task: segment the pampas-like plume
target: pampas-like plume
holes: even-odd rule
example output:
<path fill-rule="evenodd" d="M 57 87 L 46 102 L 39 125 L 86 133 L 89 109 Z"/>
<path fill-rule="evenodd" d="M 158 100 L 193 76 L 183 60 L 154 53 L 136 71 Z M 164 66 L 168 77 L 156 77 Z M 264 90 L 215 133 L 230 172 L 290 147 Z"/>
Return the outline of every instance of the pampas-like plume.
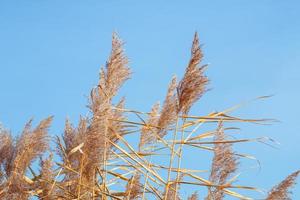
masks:
<path fill-rule="evenodd" d="M 36 197 L 42 200 L 101 200 L 113 199 L 120 200 L 154 199 L 175 200 L 181 200 L 180 188 L 181 184 L 205 187 L 209 190 L 206 200 L 223 200 L 226 194 L 245 199 L 231 189 L 242 189 L 257 190 L 252 187 L 231 185 L 235 177 L 229 179 L 237 169 L 237 159 L 232 149 L 232 143 L 254 141 L 249 139 L 244 139 L 233 141 L 226 140 L 222 122 L 261 122 L 266 120 L 242 119 L 214 112 L 205 116 L 187 116 L 190 109 L 206 90 L 208 80 L 204 74 L 204 66 L 199 66 L 203 57 L 199 44 L 199 40 L 196 32 L 191 51 L 191 58 L 183 78 L 178 84 L 175 76 L 171 81 L 161 111 L 158 104 L 154 105 L 145 122 L 140 116 L 143 112 L 124 108 L 124 98 L 115 106 L 113 99 L 124 82 L 129 78 L 131 73 L 128 66 L 128 60 L 124 53 L 121 40 L 114 33 L 112 40 L 112 50 L 105 67 L 101 69 L 99 82 L 97 87 L 91 90 L 89 106 L 90 116 L 80 118 L 79 123 L 75 128 L 67 119 L 62 139 L 57 135 L 57 154 L 61 159 L 56 161 L 50 156 L 47 160 L 42 160 L 43 153 L 49 148 L 48 128 L 52 120 L 52 116 L 44 120 L 32 131 L 31 121 L 26 124 L 20 138 L 13 138 L 10 132 L 0 127 L 0 200 L 27 200 Z M 185 147 L 194 147 L 193 154 L 198 149 L 213 150 L 214 154 L 209 181 L 202 178 L 199 169 L 191 169 L 182 152 Z M 297 171 L 289 176 L 282 182 L 271 190 L 267 200 L 289 200 L 288 189 L 295 184 L 295 180 L 300 171 Z M 200 131 L 201 125 L 210 125 L 220 122 L 213 141 L 206 141 L 214 132 L 207 131 L 207 127 Z M 141 136 L 139 146 L 131 143 L 136 137 L 137 127 L 141 127 Z M 41 158 L 40 167 L 40 173 L 35 172 L 33 161 L 37 158 Z M 144 123 L 129 120 L 130 114 L 136 114 Z M 187 200 L 199 200 L 198 193 L 194 192 Z M 173 136 L 164 138 L 172 131 Z M 189 177 L 186 181 L 182 181 L 185 175 Z M 214 144 L 214 148 L 205 145 Z M 181 131 L 181 138 L 177 136 Z M 177 160 L 177 167 L 173 166 Z M 133 134 L 133 140 L 129 137 Z"/>
<path fill-rule="evenodd" d="M 164 137 L 167 133 L 168 128 L 174 124 L 178 115 L 178 111 L 177 106 L 178 102 L 176 92 L 175 90 L 177 86 L 177 80 L 175 76 L 172 79 L 168 89 L 167 93 L 162 109 L 158 122 L 158 125 L 159 129 L 158 134 L 160 137 Z"/>
<path fill-rule="evenodd" d="M 33 185 L 24 178 L 25 173 L 30 164 L 37 158 L 41 156 L 48 148 L 48 129 L 52 120 L 52 116 L 40 122 L 41 123 L 33 130 L 31 130 L 31 120 L 27 123 L 20 138 L 17 140 L 14 152 L 12 158 L 10 158 L 11 162 L 9 170 L 7 171 L 8 179 L 6 183 L 5 190 L 3 193 L 3 199 L 18 199 L 22 200 L 24 199 L 28 199 L 29 195 L 28 191 L 29 191 L 32 186 Z"/>
<path fill-rule="evenodd" d="M 141 178 L 139 173 L 136 173 L 128 182 L 126 187 L 125 196 L 124 200 L 135 200 L 139 199 L 140 196 L 142 192 L 142 186 L 140 182 L 140 178 Z"/>
<path fill-rule="evenodd" d="M 116 118 L 120 118 L 121 112 L 112 110 L 112 99 L 117 93 L 119 89 L 127 79 L 129 79 L 131 73 L 128 64 L 128 60 L 124 53 L 121 40 L 117 36 L 116 34 L 113 34 L 112 43 L 112 50 L 108 61 L 107 61 L 105 69 L 101 68 L 99 84 L 97 88 L 95 88 L 91 91 L 90 104 L 89 106 L 93 115 L 87 130 L 82 139 L 84 145 L 82 149 L 84 156 L 82 174 L 82 182 L 90 186 L 94 184 L 93 181 L 94 180 L 96 167 L 100 167 L 104 166 L 110 151 L 109 146 L 109 140 L 115 140 L 115 134 L 116 128 L 119 129 L 123 126 L 118 122 L 110 122 Z"/>
<path fill-rule="evenodd" d="M 191 51 L 191 58 L 185 72 L 185 74 L 183 78 L 179 83 L 177 90 L 179 103 L 178 107 L 178 111 L 187 114 L 192 105 L 203 95 L 206 89 L 205 88 L 208 82 L 208 80 L 206 76 L 204 76 L 204 68 L 205 66 L 200 67 L 198 66 L 199 64 L 202 60 L 203 56 L 199 43 L 198 35 L 196 31 L 194 38 Z"/>
<path fill-rule="evenodd" d="M 40 163 L 41 169 L 39 180 L 37 183 L 37 188 L 42 191 L 38 194 L 38 198 L 41 200 L 55 200 L 56 198 L 55 193 L 55 189 L 52 182 L 55 181 L 55 177 L 52 167 L 53 169 L 53 155 L 51 154 L 47 159 L 43 160 L 41 159 Z"/>
<path fill-rule="evenodd" d="M 21 136 L 18 140 L 16 144 L 16 148 L 13 167 L 12 172 L 15 173 L 20 174 L 24 174 L 27 168 L 33 160 L 41 156 L 48 148 L 49 142 L 48 133 L 48 129 L 52 121 L 53 117 L 50 117 L 40 122 L 40 124 L 33 130 L 31 130 L 31 121 L 26 125 L 23 132 Z"/>
<path fill-rule="evenodd" d="M 139 150 L 142 151 L 144 147 L 148 144 L 150 144 L 156 141 L 157 137 L 156 135 L 157 133 L 157 128 L 156 128 L 158 123 L 159 117 L 158 113 L 159 113 L 160 104 L 158 103 L 156 103 L 152 108 L 151 112 L 149 113 L 149 117 L 146 123 L 141 129 L 141 135 L 139 145 Z"/>
<path fill-rule="evenodd" d="M 65 146 L 65 152 L 67 153 L 76 146 L 77 133 L 76 132 L 72 126 L 71 121 L 70 123 L 69 119 L 66 119 L 65 124 L 65 129 L 63 135 L 63 139 Z M 79 120 L 82 121 L 82 119 Z"/>
<path fill-rule="evenodd" d="M 106 72 L 103 68 L 101 71 L 100 78 L 101 78 L 98 86 L 99 90 L 103 90 L 108 97 L 112 97 L 115 96 L 119 89 L 123 84 L 124 82 L 130 78 L 130 74 L 131 74 L 128 64 L 128 60 L 124 53 L 123 47 L 123 43 L 118 37 L 116 33 L 113 34 L 112 43 L 112 51 L 109 59 L 107 63 L 106 64 Z"/>
<path fill-rule="evenodd" d="M 289 193 L 290 195 L 289 189 L 296 184 L 296 179 L 300 173 L 300 171 L 297 171 L 291 174 L 284 180 L 279 184 L 273 188 L 272 189 L 269 193 L 268 198 L 267 196 L 266 200 L 290 200 Z"/>
<path fill-rule="evenodd" d="M 80 117 L 79 123 L 77 128 L 73 128 L 73 127 L 69 120 L 66 120 L 65 125 L 65 129 L 63 134 L 63 138 L 64 146 L 57 141 L 58 149 L 58 153 L 63 160 L 65 164 L 69 165 L 77 169 L 79 163 L 78 163 L 82 155 L 80 151 L 72 152 L 77 147 L 82 144 L 83 138 L 87 131 L 87 126 L 88 122 L 86 118 Z M 76 166 L 74 165 L 76 162 Z"/>
<path fill-rule="evenodd" d="M 222 123 L 220 123 L 215 135 L 214 140 L 214 142 L 216 142 L 214 146 L 214 155 L 211 167 L 211 172 L 209 180 L 215 185 L 217 185 L 221 186 L 225 185 L 228 178 L 236 171 L 237 167 L 237 159 L 234 155 L 234 153 L 232 149 L 232 144 L 228 143 L 222 143 L 222 141 L 225 141 L 225 136 Z M 210 189 L 209 187 L 208 197 L 207 195 L 206 200 L 222 200 L 224 196 L 224 192 L 221 187 L 211 187 Z"/>
<path fill-rule="evenodd" d="M 14 151 L 14 147 L 13 140 L 11 135 L 7 130 L 0 128 L 0 142 L 1 140 L 0 147 L 0 164 L 1 176 L 0 183 L 2 183 L 2 179 L 8 176 L 7 172 L 10 171 L 12 162 L 11 161 Z M 2 170 L 3 168 L 3 172 Z"/>
<path fill-rule="evenodd" d="M 109 120 L 108 129 L 108 139 L 116 143 L 118 139 L 119 138 L 115 135 L 117 134 L 121 136 L 125 135 L 126 133 L 126 127 L 124 123 L 122 122 L 126 120 L 126 118 L 124 115 L 123 110 L 125 106 L 125 98 L 122 98 L 119 102 L 111 112 L 111 116 Z"/>
<path fill-rule="evenodd" d="M 15 149 L 15 144 L 14 146 L 13 140 L 10 133 L 5 129 L 1 127 L 0 128 L 0 173 L 0 199 L 4 199 L 7 195 L 8 186 L 7 181 L 8 177 L 9 179 L 9 174 L 10 174 L 13 162 L 12 162 Z"/>
<path fill-rule="evenodd" d="M 189 198 L 188 196 L 188 200 L 198 200 L 199 198 L 199 196 L 197 192 L 194 192 Z"/>
<path fill-rule="evenodd" d="M 62 158 L 64 166 L 69 168 L 64 171 L 64 182 L 68 182 L 65 187 L 65 190 L 69 192 L 69 194 L 75 194 L 77 193 L 79 178 L 80 180 L 80 174 L 76 173 L 76 172 L 80 171 L 80 167 L 83 161 L 83 155 L 80 147 L 83 143 L 83 140 L 87 131 L 88 122 L 86 118 L 80 117 L 79 123 L 77 128 L 73 128 L 73 127 L 69 120 L 66 120 L 65 125 L 65 130 L 63 136 L 64 147 L 58 137 L 57 142 L 58 155 Z M 74 170 L 68 170 L 72 168 Z"/>
<path fill-rule="evenodd" d="M 102 107 L 105 102 L 110 102 L 112 98 L 116 95 L 119 89 L 128 78 L 129 80 L 131 72 L 128 65 L 128 60 L 124 53 L 122 45 L 122 41 L 118 37 L 116 33 L 114 33 L 112 39 L 112 50 L 109 59 L 106 64 L 106 67 L 101 69 L 100 74 L 100 78 L 99 82 L 98 87 L 91 91 L 91 103 L 90 107 L 94 115 L 98 113 L 100 108 Z"/>
<path fill-rule="evenodd" d="M 181 200 L 181 198 L 179 196 L 179 191 L 180 187 L 179 189 L 180 183 L 178 183 L 182 180 L 183 176 L 181 175 L 178 179 L 178 181 L 175 181 L 168 184 L 170 185 L 168 185 L 164 195 L 164 200 Z"/>

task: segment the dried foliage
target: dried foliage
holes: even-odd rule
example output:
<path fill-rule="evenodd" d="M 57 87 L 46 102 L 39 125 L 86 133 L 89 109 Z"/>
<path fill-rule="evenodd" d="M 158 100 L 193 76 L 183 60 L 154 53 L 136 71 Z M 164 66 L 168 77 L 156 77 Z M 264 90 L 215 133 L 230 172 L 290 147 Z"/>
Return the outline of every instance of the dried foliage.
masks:
<path fill-rule="evenodd" d="M 288 200 L 292 199 L 289 197 L 290 192 L 289 191 L 290 188 L 295 185 L 296 181 L 296 179 L 300 173 L 300 171 L 297 171 L 291 174 L 284 180 L 279 184 L 276 186 L 270 191 L 268 196 L 266 200 Z"/>
<path fill-rule="evenodd" d="M 182 177 L 180 177 L 178 181 L 175 181 L 171 182 L 167 185 L 167 189 L 164 194 L 164 199 L 167 200 L 181 200 L 179 192 L 180 180 L 182 180 Z"/>
<path fill-rule="evenodd" d="M 54 151 L 48 132 L 52 117 L 47 118 L 39 123 L 36 128 L 31 129 L 32 119 L 27 123 L 20 137 L 12 137 L 10 131 L 0 127 L 0 199 L 7 200 L 25 200 L 35 198 L 43 200 L 106 200 L 110 199 L 117 200 L 157 199 L 162 200 L 178 200 L 182 199 L 193 200 L 199 199 L 198 194 L 205 196 L 207 200 L 221 200 L 228 196 L 243 199 L 252 199 L 241 194 L 242 190 L 250 190 L 257 191 L 254 187 L 235 184 L 238 158 L 247 158 L 248 156 L 234 152 L 232 146 L 236 143 L 255 141 L 260 139 L 229 139 L 225 134 L 227 122 L 250 123 L 262 123 L 266 121 L 262 119 L 246 119 L 230 116 L 231 109 L 200 116 L 189 116 L 189 111 L 196 101 L 205 93 L 208 81 L 204 73 L 205 65 L 200 66 L 203 57 L 197 33 L 194 37 L 191 53 L 191 57 L 182 80 L 177 83 L 176 76 L 172 79 L 161 109 L 159 104 L 155 104 L 149 113 L 133 110 L 126 108 L 124 98 L 114 103 L 119 90 L 131 74 L 128 64 L 128 60 L 124 53 L 122 41 L 114 33 L 112 39 L 112 50 L 105 67 L 101 69 L 99 84 L 91 90 L 89 106 L 90 114 L 85 117 L 80 117 L 78 125 L 74 126 L 70 121 L 66 120 L 63 135 L 56 137 Z M 210 173 L 203 173 L 208 169 L 203 169 L 198 165 L 197 169 L 189 168 L 190 164 L 183 151 L 187 146 L 196 157 L 199 150 L 214 153 Z M 288 190 L 294 183 L 300 171 L 296 171 L 269 192 L 268 200 L 281 200 L 288 199 Z M 182 192 L 181 188 L 190 185 L 200 188 L 189 197 L 184 196 L 187 192 Z M 208 189 L 208 193 L 203 193 L 202 188 Z M 39 166 L 35 161 L 40 158 Z"/>
<path fill-rule="evenodd" d="M 4 129 L 0 129 L 0 141 L 1 139 L 0 148 L 0 155 L 1 173 L 1 183 L 3 180 L 4 176 L 8 176 L 10 175 L 6 173 L 11 171 L 11 164 L 12 164 L 11 160 L 13 156 L 14 150 L 14 143 L 11 135 L 8 131 Z"/>
<path fill-rule="evenodd" d="M 209 190 L 208 195 L 206 199 L 209 200 L 220 200 L 224 198 L 224 192 L 221 188 L 226 187 L 226 183 L 230 177 L 237 169 L 237 158 L 236 158 L 232 149 L 232 144 L 230 143 L 226 143 L 226 140 L 222 123 L 220 123 L 218 128 L 215 134 L 214 141 L 215 142 L 214 147 L 214 155 L 211 167 L 211 172 L 209 180 L 216 186 L 212 187 L 209 187 Z M 229 182 L 227 186 L 231 185 L 230 184 Z"/>
<path fill-rule="evenodd" d="M 198 194 L 196 191 L 195 193 L 193 193 L 189 198 L 188 196 L 188 200 L 198 200 L 199 199 Z"/>
<path fill-rule="evenodd" d="M 182 80 L 180 81 L 178 86 L 177 89 L 179 105 L 178 106 L 178 110 L 184 113 L 185 114 L 187 114 L 193 104 L 203 95 L 205 91 L 205 87 L 208 81 L 208 79 L 203 75 L 205 67 L 205 66 L 200 67 L 198 66 L 199 64 L 202 60 L 203 56 L 199 43 L 198 35 L 199 34 L 195 33 L 194 39 L 191 51 L 191 58 L 190 60 L 184 76 Z"/>
<path fill-rule="evenodd" d="M 158 123 L 159 117 L 159 112 L 160 104 L 158 103 L 154 105 L 150 113 L 149 112 L 149 116 L 148 120 L 144 126 L 142 126 L 141 131 L 141 135 L 140 137 L 139 148 L 141 152 L 145 146 L 149 144 L 154 143 L 156 140 L 158 135 L 157 130 Z"/>
<path fill-rule="evenodd" d="M 1 199 L 28 199 L 30 195 L 30 191 L 34 189 L 34 182 L 27 177 L 26 176 L 26 172 L 30 166 L 33 161 L 39 157 L 48 149 L 49 141 L 47 135 L 48 129 L 52 120 L 52 116 L 40 122 L 40 123 L 35 129 L 31 130 L 31 126 L 32 120 L 27 123 L 20 138 L 17 139 L 15 143 L 11 143 L 11 138 L 4 131 L 4 137 L 7 142 L 6 145 L 8 145 L 8 151 L 7 158 L 2 161 L 1 165 L 5 165 L 4 167 L 6 176 L 5 177 L 6 180 L 1 184 L 1 190 L 0 195 Z"/>
<path fill-rule="evenodd" d="M 177 85 L 177 80 L 175 76 L 172 79 L 167 92 L 160 116 L 158 122 L 159 131 L 158 135 L 161 137 L 163 137 L 167 134 L 167 130 L 175 123 L 178 115 L 178 108 L 177 110 L 178 104 L 178 100 L 175 89 L 176 89 Z"/>
<path fill-rule="evenodd" d="M 56 192 L 53 190 L 57 188 L 53 188 L 53 182 L 55 179 L 55 175 L 53 169 L 53 155 L 50 155 L 47 159 L 43 160 L 41 158 L 40 164 L 41 168 L 40 172 L 40 176 L 35 187 L 38 188 L 38 195 L 39 199 L 44 200 L 54 200 L 58 197 L 55 196 Z"/>
<path fill-rule="evenodd" d="M 122 119 L 122 112 L 112 110 L 112 98 L 117 94 L 118 90 L 122 85 L 130 76 L 130 71 L 128 67 L 128 60 L 124 54 L 121 41 L 116 34 L 113 34 L 111 55 L 104 70 L 102 67 L 100 74 L 100 80 L 97 88 L 91 91 L 91 103 L 90 107 L 93 115 L 90 123 L 88 126 L 87 132 L 83 135 L 83 144 L 84 142 L 83 150 L 84 154 L 83 174 L 84 174 L 83 181 L 90 184 L 94 180 L 97 167 L 102 168 L 105 163 L 111 149 L 110 141 L 116 141 L 116 134 L 122 134 L 122 132 L 114 132 L 123 130 L 123 125 L 118 120 Z M 118 106 L 123 106 L 124 102 L 122 101 Z"/>
<path fill-rule="evenodd" d="M 125 195 L 126 199 L 131 200 L 135 200 L 139 198 L 141 196 L 142 192 L 142 186 L 140 182 L 140 175 L 138 172 L 136 175 L 132 176 L 132 177 L 128 182 L 126 188 Z"/>

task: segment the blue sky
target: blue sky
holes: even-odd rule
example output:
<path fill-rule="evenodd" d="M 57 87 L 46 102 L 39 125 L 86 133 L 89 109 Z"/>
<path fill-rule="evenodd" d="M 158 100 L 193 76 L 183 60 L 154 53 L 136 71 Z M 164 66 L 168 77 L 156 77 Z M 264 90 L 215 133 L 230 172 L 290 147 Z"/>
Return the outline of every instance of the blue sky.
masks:
<path fill-rule="evenodd" d="M 299 152 L 300 128 L 298 113 L 300 113 L 300 97 L 298 88 L 300 84 L 300 5 L 299 1 L 252 0 L 205 1 L 123 1 L 119 0 L 105 1 L 9 1 L 1 0 L 0 8 L 0 121 L 15 133 L 19 133 L 26 122 L 32 117 L 38 121 L 49 115 L 56 116 L 50 133 L 57 134 L 62 133 L 64 120 L 67 116 L 76 123 L 80 114 L 86 115 L 88 111 L 85 107 L 90 88 L 97 83 L 99 69 L 105 63 L 110 51 L 111 33 L 116 30 L 125 42 L 125 47 L 133 72 L 133 77 L 122 90 L 121 94 L 126 96 L 128 107 L 146 111 L 158 100 L 163 100 L 167 85 L 173 74 L 182 75 L 189 58 L 191 42 L 194 32 L 198 31 L 205 55 L 204 63 L 209 63 L 207 74 L 211 81 L 209 86 L 210 90 L 193 109 L 192 113 L 201 115 L 216 110 L 220 111 L 231 106 L 258 96 L 274 94 L 270 99 L 251 103 L 234 113 L 241 117 L 275 118 L 281 121 L 270 126 L 243 126 L 242 136 L 248 137 L 269 136 L 282 143 L 277 149 L 259 144 L 239 146 L 236 151 L 253 154 L 261 161 L 261 169 L 244 167 L 240 183 L 248 183 L 267 190 L 290 173 L 300 168 Z M 294 189 L 294 199 L 300 198 L 300 185 Z"/>

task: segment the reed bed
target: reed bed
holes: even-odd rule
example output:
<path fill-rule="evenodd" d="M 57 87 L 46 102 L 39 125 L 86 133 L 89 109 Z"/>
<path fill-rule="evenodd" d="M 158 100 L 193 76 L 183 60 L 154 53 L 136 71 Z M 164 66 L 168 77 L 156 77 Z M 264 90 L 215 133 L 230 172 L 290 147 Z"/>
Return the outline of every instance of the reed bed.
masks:
<path fill-rule="evenodd" d="M 101 69 L 98 85 L 91 90 L 88 107 L 90 111 L 90 116 L 80 118 L 78 125 L 74 126 L 70 121 L 66 120 L 63 134 L 54 138 L 49 137 L 48 130 L 52 121 L 52 116 L 43 120 L 33 129 L 31 120 L 26 124 L 22 133 L 19 137 L 15 137 L 5 128 L 0 128 L 0 162 L 1 166 L 0 177 L 0 199 L 11 200 L 41 199 L 46 200 L 62 199 L 73 200 L 105 200 L 109 199 L 124 200 L 150 199 L 169 200 L 175 200 L 186 199 L 191 200 L 253 199 L 245 194 L 245 190 L 260 191 L 255 187 L 236 184 L 238 177 L 238 167 L 242 159 L 251 159 L 251 156 L 236 152 L 232 146 L 238 143 L 255 142 L 266 142 L 267 138 L 235 138 L 227 134 L 235 129 L 227 124 L 252 123 L 257 124 L 270 123 L 271 119 L 246 119 L 235 117 L 231 113 L 240 106 L 235 106 L 220 112 L 212 112 L 203 116 L 193 116 L 189 114 L 190 109 L 206 92 L 209 81 L 205 74 L 206 65 L 202 64 L 203 54 L 201 50 L 197 33 L 195 33 L 191 50 L 191 56 L 182 79 L 178 81 L 176 77 L 171 80 L 162 105 L 155 103 L 150 111 L 139 111 L 126 108 L 124 98 L 116 102 L 115 97 L 125 82 L 130 78 L 131 74 L 128 60 L 123 49 L 123 43 L 115 33 L 112 38 L 112 50 L 105 67 Z M 300 172 L 296 171 L 290 175 L 263 197 L 267 200 L 289 200 L 290 189 L 295 183 Z M 197 152 L 210 154 L 212 159 L 200 160 L 211 165 L 210 169 L 202 167 L 200 162 L 195 168 L 188 164 L 188 156 L 186 152 L 196 152 L 192 157 L 197 157 Z M 184 198 L 181 188 L 189 186 L 195 188 L 195 192 Z"/>

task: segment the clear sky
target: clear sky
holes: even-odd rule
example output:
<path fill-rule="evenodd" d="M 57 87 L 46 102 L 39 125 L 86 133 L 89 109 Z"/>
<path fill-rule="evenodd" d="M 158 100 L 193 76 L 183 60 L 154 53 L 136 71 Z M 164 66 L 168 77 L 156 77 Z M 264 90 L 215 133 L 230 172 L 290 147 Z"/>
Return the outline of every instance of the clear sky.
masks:
<path fill-rule="evenodd" d="M 300 80 L 300 2 L 296 0 L 274 0 L 180 1 L 154 0 L 146 2 L 134 0 L 123 1 L 119 0 L 103 1 L 47 1 L 29 0 L 25 1 L 1 0 L 0 5 L 0 121 L 17 135 L 31 116 L 37 121 L 50 115 L 56 116 L 50 133 L 57 134 L 62 133 L 64 120 L 67 116 L 76 123 L 80 114 L 85 115 L 88 111 L 86 106 L 90 88 L 97 83 L 99 69 L 105 62 L 110 50 L 112 32 L 117 31 L 126 44 L 125 48 L 133 71 L 133 77 L 122 90 L 122 94 L 127 96 L 127 107 L 148 111 L 157 100 L 163 100 L 168 82 L 173 74 L 182 75 L 188 61 L 191 43 L 194 31 L 198 31 L 205 55 L 204 63 L 210 63 L 207 73 L 211 81 L 209 86 L 210 90 L 192 110 L 193 114 L 206 114 L 215 110 L 219 111 L 241 102 L 249 100 L 258 96 L 274 94 L 270 99 L 251 103 L 234 113 L 240 117 L 275 118 L 281 121 L 270 126 L 246 126 L 240 131 L 245 138 L 264 136 L 272 137 L 281 143 L 277 149 L 261 144 L 240 146 L 235 150 L 256 156 L 261 161 L 261 169 L 256 168 L 255 162 L 249 162 L 250 166 L 242 168 L 241 182 L 268 190 L 290 173 L 300 168 L 300 134 L 299 107 L 300 97 L 299 90 Z M 300 199 L 300 184 L 294 190 L 294 199 Z"/>

